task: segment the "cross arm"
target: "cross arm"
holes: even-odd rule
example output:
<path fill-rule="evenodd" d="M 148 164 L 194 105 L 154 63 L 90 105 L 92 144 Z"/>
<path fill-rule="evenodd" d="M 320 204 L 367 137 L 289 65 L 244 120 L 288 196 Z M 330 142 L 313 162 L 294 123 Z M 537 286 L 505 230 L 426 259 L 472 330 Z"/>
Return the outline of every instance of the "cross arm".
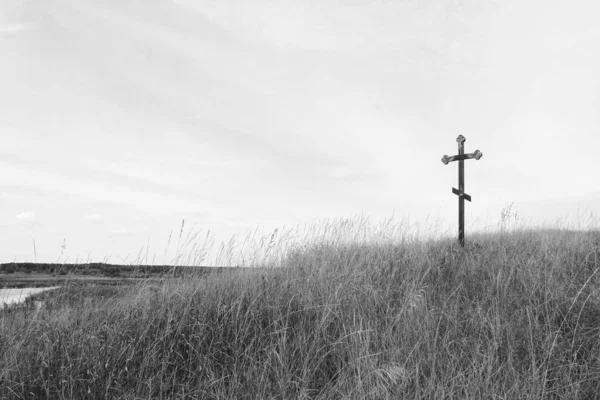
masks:
<path fill-rule="evenodd" d="M 450 162 L 454 161 L 458 161 L 463 160 L 476 158 L 474 159 L 479 160 L 482 156 L 482 152 L 478 150 L 477 149 L 474 153 L 465 154 L 450 156 L 444 155 L 441 161 L 446 165 Z"/>
<path fill-rule="evenodd" d="M 452 188 L 452 191 L 454 194 L 459 196 L 459 198 L 463 198 L 468 201 L 471 202 L 471 196 L 463 192 L 462 194 L 458 189 L 454 188 Z"/>

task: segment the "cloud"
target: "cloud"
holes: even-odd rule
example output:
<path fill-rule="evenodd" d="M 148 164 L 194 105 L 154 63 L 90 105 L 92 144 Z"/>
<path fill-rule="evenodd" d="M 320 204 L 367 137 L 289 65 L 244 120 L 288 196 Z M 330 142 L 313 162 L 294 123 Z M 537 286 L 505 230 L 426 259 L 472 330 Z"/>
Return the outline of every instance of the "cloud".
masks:
<path fill-rule="evenodd" d="M 20 220 L 25 220 L 30 221 L 35 219 L 35 213 L 33 212 L 23 212 L 21 213 L 16 215 L 16 218 Z"/>
<path fill-rule="evenodd" d="M 129 229 L 125 227 L 121 227 L 121 228 L 116 229 L 111 232 L 113 236 L 134 236 L 135 234 L 135 233 L 130 231 Z"/>
<path fill-rule="evenodd" d="M 9 35 L 13 34 L 17 34 L 23 31 L 31 30 L 36 28 L 36 25 L 31 23 L 18 23 L 9 25 L 1 26 L 0 27 L 0 35 L 4 34 Z"/>
<path fill-rule="evenodd" d="M 86 215 L 82 218 L 87 221 L 94 222 L 101 221 L 102 219 L 101 215 L 97 213 L 93 214 Z"/>

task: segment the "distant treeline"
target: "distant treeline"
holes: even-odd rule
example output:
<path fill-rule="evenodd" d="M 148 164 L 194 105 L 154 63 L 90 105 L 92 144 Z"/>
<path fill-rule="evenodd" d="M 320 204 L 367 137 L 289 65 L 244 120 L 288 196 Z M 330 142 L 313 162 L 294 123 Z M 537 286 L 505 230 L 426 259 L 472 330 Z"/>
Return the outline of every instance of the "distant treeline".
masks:
<path fill-rule="evenodd" d="M 232 268 L 229 267 L 189 266 L 149 265 L 118 265 L 103 263 L 70 264 L 46 263 L 33 263 L 29 262 L 19 263 L 8 263 L 0 264 L 0 273 L 6 274 L 19 273 L 36 273 L 66 275 L 68 274 L 100 276 L 121 277 L 139 277 L 162 276 L 170 274 L 175 275 L 181 275 L 184 271 L 198 273 L 198 272 L 207 273 L 221 272 Z"/>

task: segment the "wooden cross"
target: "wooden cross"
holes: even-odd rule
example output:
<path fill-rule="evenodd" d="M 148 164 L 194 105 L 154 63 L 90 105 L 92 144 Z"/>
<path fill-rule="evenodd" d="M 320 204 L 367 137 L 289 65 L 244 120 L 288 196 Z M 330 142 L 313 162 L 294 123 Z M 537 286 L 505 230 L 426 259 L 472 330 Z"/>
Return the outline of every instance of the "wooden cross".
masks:
<path fill-rule="evenodd" d="M 459 189 L 452 188 L 452 192 L 459 196 L 459 234 L 458 236 L 460 245 L 464 248 L 464 201 L 465 199 L 471 202 L 471 196 L 464 192 L 465 187 L 464 182 L 464 160 L 474 158 L 478 161 L 482 156 L 482 152 L 478 150 L 472 153 L 464 154 L 464 143 L 466 140 L 464 136 L 459 135 L 456 140 L 458 144 L 458 155 L 451 156 L 443 155 L 442 162 L 447 165 L 450 162 L 455 161 L 459 161 Z"/>

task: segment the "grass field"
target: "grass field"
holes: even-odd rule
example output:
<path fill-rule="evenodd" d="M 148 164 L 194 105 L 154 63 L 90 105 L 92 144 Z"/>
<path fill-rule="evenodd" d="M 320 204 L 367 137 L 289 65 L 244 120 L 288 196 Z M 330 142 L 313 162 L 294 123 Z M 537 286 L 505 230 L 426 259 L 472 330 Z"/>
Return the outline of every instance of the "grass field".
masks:
<path fill-rule="evenodd" d="M 449 239 L 390 242 L 383 240 L 301 242 L 290 247 L 279 268 L 239 269 L 236 273 L 196 276 L 189 272 L 184 278 L 108 289 L 100 296 L 87 295 L 89 301 L 64 301 L 78 296 L 64 291 L 44 308 L 26 310 L 0 316 L 0 398 L 129 399 L 156 398 L 255 399 L 595 399 L 600 391 L 600 232 L 580 232 L 565 230 L 527 230 L 468 236 L 465 250 Z"/>

